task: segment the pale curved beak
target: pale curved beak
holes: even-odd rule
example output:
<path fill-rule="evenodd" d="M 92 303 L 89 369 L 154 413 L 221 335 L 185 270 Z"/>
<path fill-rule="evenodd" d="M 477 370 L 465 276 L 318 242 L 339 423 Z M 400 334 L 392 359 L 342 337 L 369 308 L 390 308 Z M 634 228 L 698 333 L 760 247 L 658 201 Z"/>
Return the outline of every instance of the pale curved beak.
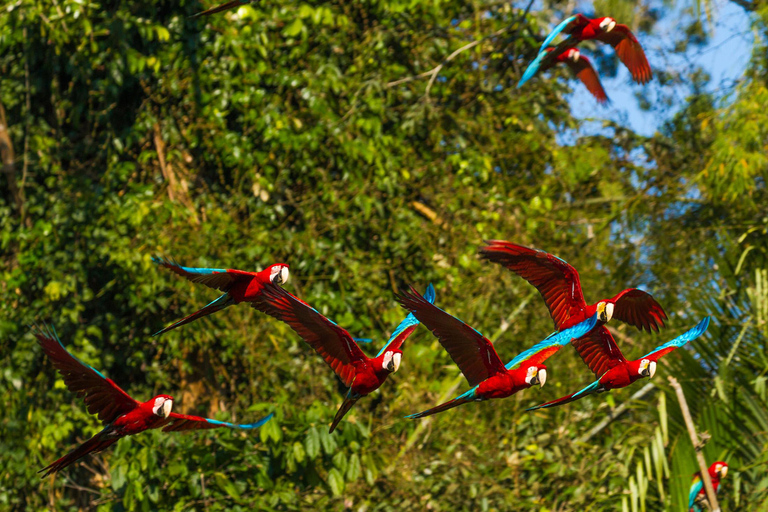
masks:
<path fill-rule="evenodd" d="M 163 404 L 161 409 L 163 418 L 168 418 L 171 412 L 172 406 L 172 401 L 170 400 L 166 400 Z"/>
<path fill-rule="evenodd" d="M 611 21 L 608 25 L 606 32 L 611 32 L 614 28 L 616 24 L 616 22 L 615 21 Z"/>
<path fill-rule="evenodd" d="M 393 356 L 392 362 L 394 363 L 394 367 L 393 372 L 397 372 L 399 368 L 401 361 L 402 355 L 399 353 L 395 353 Z"/>
<path fill-rule="evenodd" d="M 580 57 L 580 52 L 577 50 L 575 50 L 572 54 L 572 60 L 577 63 Z"/>
<path fill-rule="evenodd" d="M 545 369 L 539 369 L 538 373 L 538 377 L 540 388 L 542 388 L 546 382 L 547 377 L 547 373 Z"/>
<path fill-rule="evenodd" d="M 649 378 L 653 378 L 654 374 L 655 376 L 656 368 L 656 363 L 655 361 L 651 361 L 649 364 L 648 370 L 649 374 Z"/>
<path fill-rule="evenodd" d="M 728 470 L 728 466 L 723 466 L 720 471 L 721 475 L 721 478 L 725 478 L 727 474 Z"/>
<path fill-rule="evenodd" d="M 280 270 L 281 280 L 282 278 L 281 284 L 286 284 L 289 278 L 289 271 L 288 267 L 282 267 L 281 272 Z"/>

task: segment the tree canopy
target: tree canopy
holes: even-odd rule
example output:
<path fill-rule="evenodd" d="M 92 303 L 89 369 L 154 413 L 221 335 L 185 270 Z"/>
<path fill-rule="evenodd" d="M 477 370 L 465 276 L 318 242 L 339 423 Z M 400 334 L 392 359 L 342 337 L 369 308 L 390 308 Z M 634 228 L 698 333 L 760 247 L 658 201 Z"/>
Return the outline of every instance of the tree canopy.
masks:
<path fill-rule="evenodd" d="M 699 429 L 712 436 L 703 450 L 708 461 L 727 460 L 732 468 L 718 495 L 725 511 L 768 506 L 768 397 L 767 392 L 768 252 L 766 197 L 768 131 L 768 3 L 733 0 L 750 13 L 756 39 L 744 78 L 723 98 L 704 92 L 705 72 L 654 68 L 660 89 L 673 73 L 684 73 L 691 90 L 678 112 L 649 138 L 610 120 L 591 133 L 569 110 L 569 92 L 580 84 L 558 69 L 517 89 L 514 85 L 553 24 L 571 13 L 574 4 L 451 0 L 266 1 L 203 19 L 189 17 L 207 6 L 196 2 L 16 2 L 5 6 L 0 21 L 0 245 L 2 252 L 0 291 L 0 389 L 6 409 L 0 422 L 0 508 L 11 510 L 302 510 L 325 507 L 335 510 L 683 510 L 696 464 L 668 374 L 681 381 Z M 408 286 L 436 285 L 436 303 L 487 335 L 505 361 L 549 335 L 553 325 L 536 290 L 510 272 L 476 258 L 483 239 L 503 239 L 544 249 L 578 268 L 588 302 L 636 285 L 655 295 L 670 316 L 667 329 L 653 336 L 616 323 L 610 326 L 625 353 L 636 358 L 712 314 L 709 333 L 663 361 L 647 390 L 641 384 L 555 409 L 525 413 L 525 408 L 584 387 L 593 377 L 571 348 L 550 359 L 548 385 L 499 401 L 474 404 L 418 422 L 402 419 L 464 390 L 465 380 L 432 334 L 422 327 L 405 343 L 402 368 L 376 393 L 359 402 L 331 436 L 326 431 L 345 390 L 327 367 L 287 326 L 247 307 L 235 307 L 153 339 L 150 334 L 215 298 L 215 293 L 156 268 L 151 256 L 171 256 L 184 265 L 258 270 L 274 262 L 288 262 L 292 273 L 287 289 L 357 336 L 373 338 L 372 356 L 405 314 L 393 294 Z M 161 391 L 175 395 L 177 411 L 248 423 L 274 410 L 276 417 L 255 432 L 144 433 L 42 482 L 36 471 L 97 431 L 97 422 L 65 387 L 30 335 L 28 325 L 43 320 L 55 326 L 66 347 L 142 401 Z M 628 23 L 644 43 L 670 8 L 623 0 L 594 3 L 593 9 Z M 705 44 L 707 4 L 684 6 L 687 44 Z M 603 74 L 616 73 L 617 61 L 611 49 L 587 45 Z M 622 404 L 630 405 L 624 413 L 604 422 Z"/>

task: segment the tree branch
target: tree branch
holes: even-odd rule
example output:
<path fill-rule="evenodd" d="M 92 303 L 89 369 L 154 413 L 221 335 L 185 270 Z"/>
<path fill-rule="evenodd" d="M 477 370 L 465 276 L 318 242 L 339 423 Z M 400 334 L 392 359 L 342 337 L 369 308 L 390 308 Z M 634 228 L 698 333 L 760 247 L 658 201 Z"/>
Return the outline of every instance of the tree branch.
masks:
<path fill-rule="evenodd" d="M 586 443 L 608 426 L 611 422 L 625 412 L 633 401 L 638 400 L 643 397 L 655 388 L 654 384 L 649 382 L 643 387 L 630 397 L 630 399 L 624 402 L 613 410 L 609 412 L 607 416 L 598 424 L 582 437 L 578 439 L 578 442 Z"/>
<path fill-rule="evenodd" d="M 9 190 L 22 221 L 24 220 L 24 201 L 22 193 L 18 187 L 16 181 L 15 155 L 7 124 L 4 107 L 0 102 L 0 160 L 2 164 L 3 171 L 6 176 Z"/>
<path fill-rule="evenodd" d="M 671 385 L 675 390 L 688 431 L 692 443 L 695 450 L 696 456 L 705 490 L 712 512 L 720 512 L 720 509 L 704 457 L 701 451 L 703 444 L 697 435 L 693 421 L 682 388 L 676 378 L 669 376 L 668 379 Z"/>

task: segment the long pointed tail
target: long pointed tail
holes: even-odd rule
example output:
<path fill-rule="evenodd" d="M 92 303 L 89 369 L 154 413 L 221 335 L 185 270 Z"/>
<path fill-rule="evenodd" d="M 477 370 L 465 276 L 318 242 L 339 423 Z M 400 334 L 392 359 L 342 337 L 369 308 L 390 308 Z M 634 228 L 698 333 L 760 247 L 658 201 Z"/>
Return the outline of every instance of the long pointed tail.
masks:
<path fill-rule="evenodd" d="M 600 381 L 598 380 L 579 391 L 562 397 L 543 404 L 528 408 L 526 411 L 531 411 L 543 408 L 548 408 L 563 405 L 572 402 L 589 395 L 602 392 L 605 390 L 600 386 Z"/>
<path fill-rule="evenodd" d="M 362 396 L 353 396 L 350 392 L 347 396 L 337 412 L 330 427 L 329 433 L 333 432 L 338 424 L 341 420 L 352 407 Z"/>
<path fill-rule="evenodd" d="M 153 334 L 153 336 L 157 336 L 202 317 L 206 316 L 221 310 L 235 303 L 236 302 L 226 293 L 196 312 Z"/>
<path fill-rule="evenodd" d="M 454 399 L 422 412 L 406 416 L 406 418 L 416 419 L 436 414 L 474 400 L 462 397 L 458 397 Z"/>
<path fill-rule="evenodd" d="M 206 16 L 228 10 L 250 3 L 251 2 L 238 0 L 233 0 L 217 6 L 195 14 L 190 17 L 194 18 L 202 16 Z"/>
<path fill-rule="evenodd" d="M 50 474 L 55 473 L 68 466 L 90 453 L 102 451 L 117 441 L 119 437 L 112 437 L 106 438 L 104 429 L 87 441 L 67 454 L 46 467 L 38 471 L 38 473 L 45 472 L 42 476 L 43 479 Z"/>

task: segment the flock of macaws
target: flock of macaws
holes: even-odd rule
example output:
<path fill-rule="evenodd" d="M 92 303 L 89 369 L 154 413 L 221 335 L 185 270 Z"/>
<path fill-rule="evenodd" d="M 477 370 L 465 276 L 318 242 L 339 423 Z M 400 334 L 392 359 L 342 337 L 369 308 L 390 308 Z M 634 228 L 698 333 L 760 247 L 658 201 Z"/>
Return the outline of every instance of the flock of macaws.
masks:
<path fill-rule="evenodd" d="M 331 433 L 356 401 L 379 388 L 390 374 L 398 370 L 403 358 L 402 345 L 422 322 L 436 337 L 467 379 L 470 389 L 450 401 L 408 417 L 419 418 L 445 411 L 468 402 L 504 398 L 535 385 L 544 386 L 548 377 L 544 361 L 570 342 L 598 380 L 578 392 L 529 409 L 533 410 L 565 404 L 591 394 L 627 386 L 644 377 L 653 378 L 659 358 L 703 334 L 709 324 L 709 316 L 689 330 L 633 362 L 625 359 L 605 324 L 614 318 L 643 330 L 658 331 L 667 317 L 663 309 L 649 293 L 634 288 L 626 289 L 613 297 L 590 304 L 585 302 L 577 270 L 556 255 L 499 240 L 489 242 L 479 250 L 485 260 L 500 264 L 529 282 L 540 292 L 555 324 L 556 332 L 504 364 L 490 341 L 472 327 L 434 305 L 436 290 L 429 284 L 423 297 L 413 288 L 403 292 L 396 298 L 409 313 L 395 329 L 387 342 L 375 357 L 367 357 L 349 332 L 282 287 L 289 279 L 289 266 L 283 263 L 274 264 L 259 272 L 248 272 L 234 269 L 185 267 L 167 259 L 153 258 L 157 264 L 191 281 L 219 290 L 224 293 L 201 309 L 161 330 L 158 335 L 233 305 L 243 302 L 287 324 L 323 359 L 349 389 L 329 428 Z M 172 412 L 173 396 L 163 394 L 139 403 L 98 371 L 80 361 L 66 351 L 53 330 L 44 327 L 34 330 L 38 341 L 69 389 L 85 400 L 88 411 L 104 423 L 104 429 L 71 452 L 41 470 L 46 475 L 57 472 L 89 453 L 101 451 L 125 436 L 156 428 L 172 431 L 226 427 L 244 429 L 258 428 L 271 418 L 272 414 L 252 424 L 235 424 Z"/>
<path fill-rule="evenodd" d="M 653 378 L 659 358 L 704 334 L 710 321 L 708 316 L 689 330 L 638 359 L 627 361 L 605 324 L 614 318 L 642 330 L 658 332 L 667 317 L 661 305 L 648 293 L 633 287 L 590 305 L 585 302 L 577 270 L 555 255 L 497 239 L 480 248 L 481 258 L 502 265 L 538 289 L 553 320 L 556 331 L 504 365 L 490 340 L 466 323 L 434 305 L 435 291 L 430 283 L 422 297 L 413 287 L 397 296 L 400 305 L 409 312 L 374 358 L 367 356 L 349 332 L 282 287 L 289 279 L 289 265 L 278 262 L 259 272 L 224 269 L 184 267 L 168 259 L 152 258 L 157 264 L 189 280 L 224 292 L 205 307 L 157 332 L 154 337 L 242 301 L 290 326 L 330 367 L 349 389 L 330 426 L 331 434 L 348 411 L 361 398 L 380 388 L 390 374 L 397 371 L 403 359 L 402 345 L 422 322 L 436 337 L 464 375 L 471 389 L 451 400 L 407 418 L 423 418 L 470 402 L 504 398 L 535 385 L 543 387 L 547 380 L 546 360 L 570 342 L 597 380 L 581 390 L 528 409 L 529 411 L 562 405 L 593 394 L 627 386 L 642 378 Z M 123 437 L 156 428 L 171 431 L 219 428 L 257 429 L 271 419 L 273 413 L 251 424 L 236 424 L 172 412 L 173 397 L 162 393 L 145 402 L 138 402 L 100 372 L 74 357 L 64 348 L 54 330 L 43 325 L 33 331 L 48 358 L 63 377 L 67 388 L 85 401 L 89 413 L 96 414 L 105 428 L 74 450 L 42 469 L 43 477 L 63 469 L 89 453 L 102 451 Z M 608 99 L 594 68 L 577 47 L 582 41 L 595 40 L 610 44 L 637 83 L 644 84 L 653 76 L 641 45 L 627 27 L 608 17 L 590 19 L 577 13 L 563 21 L 545 39 L 538 54 L 525 71 L 518 88 L 539 72 L 565 62 L 601 104 Z M 698 512 L 706 498 L 699 474 L 695 476 L 690 490 L 689 509 Z M 708 469 L 716 491 L 729 466 L 720 460 Z M 234 0 L 197 14 L 209 15 L 253 2 Z M 562 32 L 570 37 L 553 46 L 549 45 Z"/>

